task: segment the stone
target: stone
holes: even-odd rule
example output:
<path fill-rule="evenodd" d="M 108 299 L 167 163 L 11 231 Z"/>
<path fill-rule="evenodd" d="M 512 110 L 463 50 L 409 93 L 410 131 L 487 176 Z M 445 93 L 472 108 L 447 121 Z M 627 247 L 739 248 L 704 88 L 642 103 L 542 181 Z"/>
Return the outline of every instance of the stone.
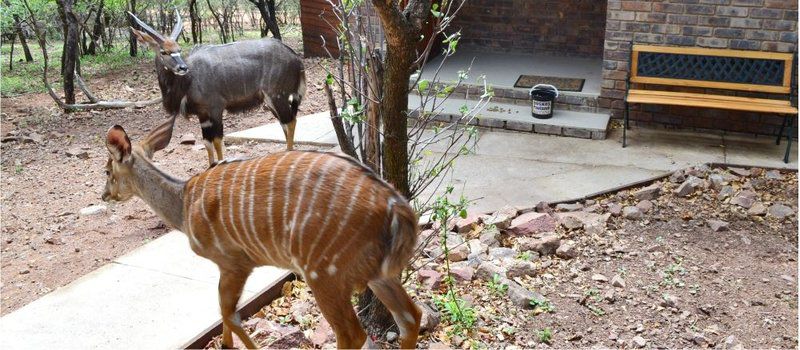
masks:
<path fill-rule="evenodd" d="M 108 206 L 100 204 L 102 205 L 94 205 L 83 208 L 79 210 L 79 216 L 90 216 L 99 215 L 103 214 L 107 212 L 107 207 Z"/>
<path fill-rule="evenodd" d="M 729 335 L 731 336 L 726 337 L 723 344 L 722 349 L 730 350 L 734 349 L 743 348 L 736 337 L 733 335 Z"/>
<path fill-rule="evenodd" d="M 646 187 L 638 190 L 633 193 L 634 198 L 641 201 L 644 200 L 652 200 L 658 197 L 661 188 L 659 184 L 656 183 Z"/>
<path fill-rule="evenodd" d="M 449 249 L 447 259 L 453 262 L 457 262 L 467 260 L 470 253 L 469 247 L 464 244 L 459 245 L 453 248 Z"/>
<path fill-rule="evenodd" d="M 637 335 L 638 336 L 634 336 L 631 341 L 632 345 L 636 348 L 644 348 L 647 344 L 647 340 L 642 337 Z"/>
<path fill-rule="evenodd" d="M 762 216 L 766 215 L 767 211 L 767 207 L 761 202 L 756 202 L 748 209 L 747 213 L 748 215 L 757 216 Z"/>
<path fill-rule="evenodd" d="M 303 332 L 298 329 L 298 330 L 282 336 L 268 345 L 267 348 L 279 348 L 283 349 L 294 348 L 304 348 L 313 347 L 313 345 L 305 336 Z"/>
<path fill-rule="evenodd" d="M 458 218 L 455 222 L 455 228 L 458 233 L 467 233 L 471 231 L 480 221 L 480 216 L 476 214 L 471 214 L 464 218 Z"/>
<path fill-rule="evenodd" d="M 513 258 L 518 254 L 514 249 L 503 247 L 498 247 L 494 248 L 489 248 L 489 258 L 492 260 L 502 260 L 506 259 Z"/>
<path fill-rule="evenodd" d="M 180 138 L 179 144 L 193 145 L 196 143 L 196 139 L 193 133 L 188 133 L 183 135 Z"/>
<path fill-rule="evenodd" d="M 309 340 L 318 348 L 319 348 L 328 343 L 336 342 L 335 335 L 329 323 L 322 317 L 320 321 L 314 329 L 312 334 L 309 336 Z M 388 333 L 387 336 L 388 339 Z"/>
<path fill-rule="evenodd" d="M 671 174 L 669 180 L 673 183 L 680 183 L 684 182 L 686 177 L 685 176 L 683 171 L 681 170 L 677 170 Z"/>
<path fill-rule="evenodd" d="M 768 213 L 769 215 L 778 219 L 783 219 L 792 215 L 796 213 L 793 209 L 787 206 L 780 204 L 774 204 L 768 208 Z"/>
<path fill-rule="evenodd" d="M 694 193 L 698 188 L 702 186 L 702 180 L 698 178 L 693 176 L 689 176 L 674 192 L 677 196 L 682 197 L 687 197 Z"/>
<path fill-rule="evenodd" d="M 535 251 L 542 256 L 554 255 L 561 243 L 560 237 L 554 233 L 544 235 L 538 239 L 523 237 L 517 240 L 517 242 L 520 251 L 529 250 Z"/>
<path fill-rule="evenodd" d="M 608 282 L 608 278 L 605 275 L 597 273 L 592 275 L 591 278 L 594 281 L 606 283 L 604 282 Z"/>
<path fill-rule="evenodd" d="M 508 294 L 509 298 L 515 306 L 522 308 L 534 308 L 531 304 L 531 300 L 544 300 L 545 298 L 540 294 L 529 290 L 523 287 L 517 283 L 513 281 L 507 281 L 508 289 Z"/>
<path fill-rule="evenodd" d="M 424 285 L 428 289 L 437 290 L 441 285 L 443 274 L 431 269 L 422 269 L 417 272 L 417 280 Z"/>
<path fill-rule="evenodd" d="M 310 303 L 306 301 L 300 301 L 292 304 L 289 311 L 292 316 L 292 319 L 299 324 L 302 324 L 304 320 L 302 319 L 306 316 L 309 315 L 309 311 L 311 307 Z"/>
<path fill-rule="evenodd" d="M 71 148 L 67 150 L 66 149 L 65 154 L 70 157 L 75 157 L 81 159 L 89 159 L 90 157 L 88 151 L 80 149 L 81 148 Z"/>
<path fill-rule="evenodd" d="M 61 245 L 65 244 L 62 238 L 53 236 L 47 236 L 44 238 L 44 242 L 48 244 L 57 245 Z"/>
<path fill-rule="evenodd" d="M 556 219 L 549 214 L 532 212 L 521 215 L 512 221 L 511 225 L 507 232 L 512 235 L 523 236 L 527 236 L 545 232 L 550 232 L 554 231 L 557 225 Z"/>
<path fill-rule="evenodd" d="M 679 301 L 678 297 L 667 293 L 663 293 L 662 300 L 660 304 L 663 307 L 673 308 L 677 308 L 678 306 L 677 305 Z"/>
<path fill-rule="evenodd" d="M 692 174 L 693 175 L 701 178 L 705 178 L 711 170 L 711 168 L 706 164 L 701 164 L 691 168 Z"/>
<path fill-rule="evenodd" d="M 719 220 L 710 219 L 706 221 L 708 225 L 714 232 L 718 232 L 727 231 L 729 227 L 729 223 L 725 221 Z"/>
<path fill-rule="evenodd" d="M 694 332 L 691 336 L 692 342 L 697 345 L 701 347 L 705 347 L 708 343 L 708 339 L 703 335 L 705 334 Z"/>
<path fill-rule="evenodd" d="M 481 220 L 485 225 L 489 226 L 493 226 L 501 230 L 507 229 L 510 225 L 513 218 L 513 216 L 501 213 L 496 213 L 491 215 L 485 215 L 481 216 Z"/>
<path fill-rule="evenodd" d="M 570 241 L 561 243 L 556 252 L 556 256 L 563 259 L 571 259 L 575 258 L 580 254 L 575 246 L 574 242 Z"/>
<path fill-rule="evenodd" d="M 440 317 L 439 312 L 432 308 L 426 303 L 416 302 L 417 305 L 422 313 L 421 317 L 420 328 L 420 333 L 424 333 L 433 331 L 440 323 Z"/>
<path fill-rule="evenodd" d="M 440 342 L 431 342 L 429 345 L 429 350 L 450 350 L 453 348 L 448 344 L 447 344 Z"/>
<path fill-rule="evenodd" d="M 561 203 L 561 204 L 556 205 L 556 211 L 566 212 L 577 211 L 583 209 L 583 205 L 579 203 L 568 203 L 570 204 L 565 203 Z"/>
<path fill-rule="evenodd" d="M 731 199 L 730 203 L 748 209 L 754 204 L 757 197 L 756 193 L 752 191 L 747 190 L 743 190 L 737 195 Z"/>
<path fill-rule="evenodd" d="M 473 239 L 468 242 L 470 252 L 467 258 L 479 256 L 485 256 L 488 250 L 488 246 L 480 241 L 479 239 Z"/>
<path fill-rule="evenodd" d="M 508 278 L 512 278 L 528 276 L 535 276 L 537 272 L 536 267 L 532 262 L 520 260 L 516 260 L 507 270 L 506 275 Z"/>
<path fill-rule="evenodd" d="M 588 206 L 583 209 L 583 211 L 593 213 L 601 213 L 603 210 L 601 205 L 599 204 L 593 204 L 589 206 Z"/>
<path fill-rule="evenodd" d="M 765 173 L 765 178 L 771 180 L 782 180 L 783 178 L 783 176 L 780 171 L 776 170 L 770 170 Z"/>
<path fill-rule="evenodd" d="M 615 217 L 618 217 L 622 215 L 623 206 L 617 203 L 613 203 L 608 205 L 608 209 L 610 214 Z"/>
<path fill-rule="evenodd" d="M 739 176 L 745 177 L 749 177 L 751 174 L 750 170 L 742 168 L 732 167 L 728 169 L 733 173 Z"/>
<path fill-rule="evenodd" d="M 600 225 L 603 229 L 611 214 L 599 214 L 581 211 L 578 212 L 574 212 L 560 213 L 556 214 L 559 222 L 567 229 L 574 229 L 585 228 L 592 225 Z"/>
<path fill-rule="evenodd" d="M 756 178 L 749 181 L 750 187 L 751 187 L 756 190 L 763 190 L 767 188 L 768 182 L 766 179 L 762 178 Z"/>
<path fill-rule="evenodd" d="M 473 280 L 475 271 L 472 267 L 468 266 L 464 266 L 462 267 L 451 267 L 450 271 L 453 278 L 457 281 L 464 282 L 468 282 Z"/>
<path fill-rule="evenodd" d="M 636 208 L 637 208 L 643 213 L 648 213 L 654 207 L 653 203 L 649 200 L 643 200 L 636 204 Z"/>
<path fill-rule="evenodd" d="M 612 277 L 611 281 L 611 285 L 618 288 L 626 288 L 626 284 L 623 278 L 619 275 L 616 275 Z"/>
<path fill-rule="evenodd" d="M 492 281 L 495 275 L 499 275 L 501 277 L 505 277 L 506 273 L 505 269 L 491 262 L 485 261 L 481 262 L 475 272 L 474 277 L 486 281 Z"/>
<path fill-rule="evenodd" d="M 716 174 L 712 174 L 708 177 L 709 183 L 710 181 L 711 188 L 717 191 L 721 190 L 723 186 L 727 184 L 725 180 L 722 175 L 718 174 L 714 173 Z"/>
<path fill-rule="evenodd" d="M 633 206 L 627 206 L 622 209 L 624 210 L 623 211 L 622 215 L 625 219 L 632 220 L 638 220 L 642 218 L 643 218 L 643 214 L 641 210 L 637 207 Z"/>
<path fill-rule="evenodd" d="M 536 212 L 543 213 L 550 213 L 552 212 L 552 208 L 550 206 L 548 202 L 541 201 L 536 204 L 536 205 L 534 209 Z"/>
<path fill-rule="evenodd" d="M 717 199 L 719 200 L 723 200 L 727 198 L 732 196 L 735 192 L 732 186 L 727 185 L 722 187 L 717 195 Z"/>
<path fill-rule="evenodd" d="M 489 247 L 496 247 L 500 245 L 500 241 L 501 233 L 497 228 L 490 227 L 488 228 L 484 228 L 479 237 L 480 242 L 485 245 Z"/>
<path fill-rule="evenodd" d="M 583 228 L 583 224 L 580 220 L 573 216 L 563 216 L 559 217 L 559 223 L 567 229 L 570 230 L 580 229 Z"/>
<path fill-rule="evenodd" d="M 398 339 L 398 335 L 397 333 L 392 331 L 388 331 L 386 334 L 386 338 L 387 342 L 393 342 L 397 340 Z"/>

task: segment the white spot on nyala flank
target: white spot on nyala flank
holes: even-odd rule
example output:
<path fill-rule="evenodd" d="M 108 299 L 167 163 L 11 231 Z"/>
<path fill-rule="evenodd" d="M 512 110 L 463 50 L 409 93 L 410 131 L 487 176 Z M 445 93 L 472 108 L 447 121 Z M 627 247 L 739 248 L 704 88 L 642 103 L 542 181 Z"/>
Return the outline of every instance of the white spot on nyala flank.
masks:
<path fill-rule="evenodd" d="M 329 265 L 326 270 L 327 271 L 329 275 L 334 275 L 337 271 L 337 267 L 333 265 Z"/>
<path fill-rule="evenodd" d="M 316 280 L 318 277 L 318 273 L 316 271 L 312 271 L 310 274 L 310 278 L 313 280 Z"/>
<path fill-rule="evenodd" d="M 205 121 L 200 123 L 201 128 L 207 128 L 212 126 L 214 124 L 209 120 Z"/>
<path fill-rule="evenodd" d="M 289 103 L 292 103 L 294 100 L 294 94 L 290 94 L 288 98 Z"/>

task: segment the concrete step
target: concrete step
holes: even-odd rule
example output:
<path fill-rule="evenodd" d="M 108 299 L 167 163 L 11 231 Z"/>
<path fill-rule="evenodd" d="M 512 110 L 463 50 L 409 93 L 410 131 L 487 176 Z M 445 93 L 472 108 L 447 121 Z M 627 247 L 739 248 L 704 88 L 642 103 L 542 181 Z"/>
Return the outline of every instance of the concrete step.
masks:
<path fill-rule="evenodd" d="M 478 114 L 477 118 L 470 123 L 477 125 L 490 128 L 564 136 L 591 139 L 605 139 L 607 133 L 610 115 L 606 113 L 600 113 L 580 112 L 556 109 L 552 118 L 548 119 L 538 119 L 531 116 L 531 105 L 523 105 L 493 102 L 489 102 Z M 436 120 L 450 122 L 461 115 L 459 111 L 464 104 L 469 108 L 473 107 L 479 102 L 452 97 L 445 100 L 438 99 L 435 107 L 431 101 L 426 107 L 426 111 L 436 111 L 439 115 Z M 421 97 L 417 95 L 409 95 L 409 110 L 418 111 L 421 103 Z"/>
<path fill-rule="evenodd" d="M 213 326 L 220 320 L 218 293 L 219 270 L 215 264 L 193 253 L 185 234 L 173 231 L 56 290 L 7 315 L 0 318 L 0 342 L 8 349 L 172 349 L 183 348 L 201 333 Z M 263 294 L 288 275 L 288 271 L 272 267 L 259 267 L 249 276 L 240 301 L 245 301 Z"/>

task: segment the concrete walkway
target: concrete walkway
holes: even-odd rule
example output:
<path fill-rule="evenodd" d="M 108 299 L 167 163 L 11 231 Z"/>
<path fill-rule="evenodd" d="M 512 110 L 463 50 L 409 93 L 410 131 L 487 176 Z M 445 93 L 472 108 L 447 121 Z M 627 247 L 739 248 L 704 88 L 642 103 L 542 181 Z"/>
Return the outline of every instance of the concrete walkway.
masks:
<path fill-rule="evenodd" d="M 606 140 L 593 140 L 514 132 L 480 130 L 475 154 L 460 157 L 455 163 L 449 182 L 455 185 L 456 191 L 475 201 L 469 210 L 477 212 L 493 211 L 505 205 L 532 206 L 541 201 L 556 201 L 576 198 L 694 165 L 713 162 L 753 166 L 797 169 L 797 147 L 793 147 L 789 165 L 782 162 L 785 145 L 775 146 L 773 137 L 734 136 L 682 131 L 633 128 L 628 134 L 629 147 L 621 148 L 621 129 L 611 130 Z M 336 139 L 327 112 L 299 118 L 296 142 L 330 146 L 336 151 Z M 227 135 L 226 140 L 236 139 L 284 142 L 280 125 L 276 123 Z M 436 147 L 432 147 L 431 157 L 438 156 Z M 300 132 L 304 126 L 309 129 Z"/>
<path fill-rule="evenodd" d="M 184 233 L 173 231 L 149 243 L 5 316 L 0 319 L 0 343 L 6 349 L 179 349 L 204 330 L 214 325 L 220 318 L 217 289 L 219 274 L 215 264 L 194 254 Z M 288 272 L 265 266 L 256 270 L 247 281 L 242 301 L 260 293 L 273 282 L 281 279 Z"/>

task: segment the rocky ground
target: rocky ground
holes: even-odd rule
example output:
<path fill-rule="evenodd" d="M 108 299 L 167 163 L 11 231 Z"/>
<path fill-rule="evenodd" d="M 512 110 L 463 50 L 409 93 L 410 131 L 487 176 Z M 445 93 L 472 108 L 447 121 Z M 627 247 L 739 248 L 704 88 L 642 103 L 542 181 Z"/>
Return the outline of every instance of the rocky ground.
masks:
<path fill-rule="evenodd" d="M 56 108 L 54 103 L 47 94 L 28 94 L 2 99 L 0 150 L 0 184 L 2 191 L 0 242 L 2 277 L 0 314 L 6 314 L 142 245 L 168 231 L 168 227 L 141 201 L 137 199 L 111 207 L 99 200 L 105 183 L 104 168 L 108 155 L 104 145 L 105 132 L 114 124 L 122 125 L 134 141 L 138 141 L 150 130 L 164 121 L 166 114 L 159 105 L 138 109 L 96 111 L 66 114 Z M 171 144 L 153 158 L 158 165 L 177 177 L 188 178 L 204 170 L 207 165 L 206 151 L 198 141 L 201 133 L 196 117 L 190 120 L 178 118 Z M 151 61 L 90 79 L 87 83 L 101 99 L 145 100 L 160 96 Z M 327 110 L 327 101 L 321 88 L 327 74 L 323 68 L 325 61 L 318 59 L 304 59 L 308 81 L 307 96 L 300 106 L 300 116 Z M 262 108 L 245 113 L 224 116 L 225 133 L 229 133 L 273 122 L 275 118 Z M 252 157 L 285 150 L 285 145 L 276 143 L 228 145 L 226 157 Z M 297 38 L 286 41 L 294 48 L 301 49 L 303 44 Z M 298 149 L 318 149 L 313 147 L 302 146 Z"/>
<path fill-rule="evenodd" d="M 406 288 L 424 311 L 420 348 L 551 348 L 600 347 L 633 348 L 794 348 L 797 344 L 797 173 L 759 169 L 713 169 L 698 165 L 647 186 L 613 193 L 589 200 L 552 206 L 542 203 L 533 208 L 503 208 L 490 215 L 471 215 L 453 222 L 444 232 L 429 227 L 420 234 L 420 257 L 413 262 Z M 330 348 L 336 345 L 329 325 L 320 315 L 312 295 L 303 282 L 297 281 L 284 285 L 284 294 L 243 323 L 255 339 L 265 347 Z M 385 347 L 396 347 L 397 334 L 391 331 L 375 340 Z M 219 347 L 219 339 L 214 339 L 207 347 Z"/>

